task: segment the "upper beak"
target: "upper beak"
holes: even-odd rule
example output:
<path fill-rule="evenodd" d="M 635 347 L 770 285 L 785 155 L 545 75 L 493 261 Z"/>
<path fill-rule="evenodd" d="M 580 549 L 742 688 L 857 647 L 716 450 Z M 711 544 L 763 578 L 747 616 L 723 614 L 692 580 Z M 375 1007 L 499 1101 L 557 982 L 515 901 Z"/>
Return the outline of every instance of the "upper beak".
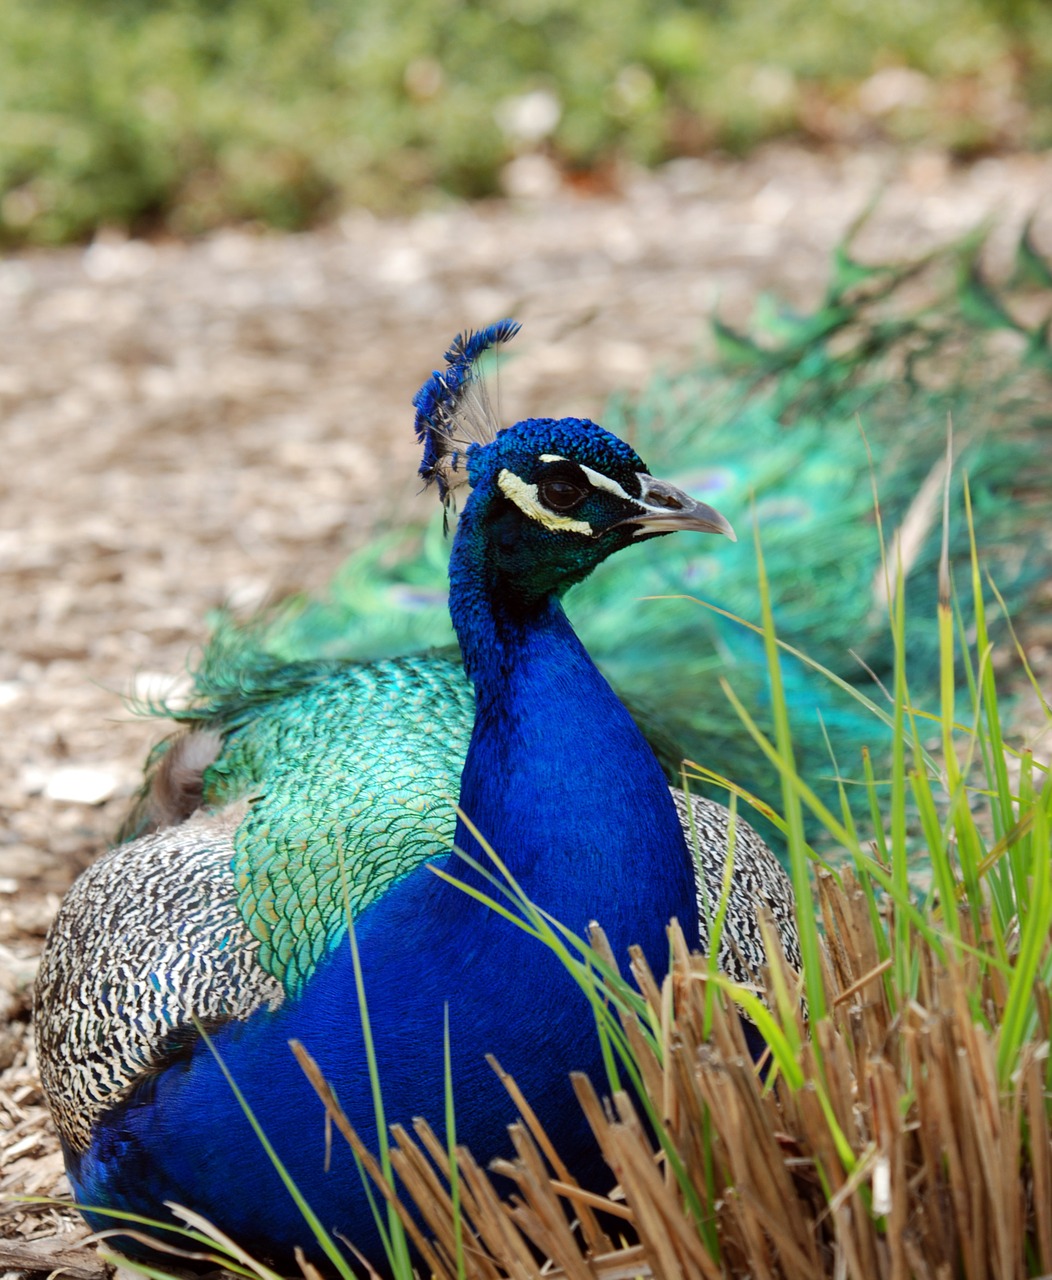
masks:
<path fill-rule="evenodd" d="M 634 514 L 620 521 L 621 525 L 639 525 L 636 535 L 691 530 L 725 535 L 733 542 L 738 540 L 729 522 L 713 508 L 696 500 L 669 483 L 645 473 L 638 473 L 641 490 L 640 498 L 632 500 L 639 503 L 642 509 L 638 515 Z"/>

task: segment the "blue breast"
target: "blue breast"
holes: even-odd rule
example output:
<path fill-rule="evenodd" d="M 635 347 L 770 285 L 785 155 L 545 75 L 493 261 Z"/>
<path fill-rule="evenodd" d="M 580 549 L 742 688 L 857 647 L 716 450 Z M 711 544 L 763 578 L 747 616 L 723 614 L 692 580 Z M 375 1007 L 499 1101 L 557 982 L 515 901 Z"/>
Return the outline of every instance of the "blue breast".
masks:
<path fill-rule="evenodd" d="M 533 901 L 578 933 L 598 918 L 618 955 L 639 942 L 658 974 L 664 970 L 666 921 L 674 913 L 697 941 L 692 870 L 668 787 L 652 754 L 556 607 L 516 647 L 515 661 L 502 677 L 499 712 L 487 699 L 485 673 L 477 676 L 481 702 L 462 782 L 461 805 Z M 458 1136 L 481 1162 L 510 1153 L 505 1130 L 515 1111 L 484 1056 L 492 1052 L 530 1098 L 543 1103 L 545 1123 L 558 1148 L 585 1183 L 600 1188 L 609 1183 L 567 1081 L 570 1070 L 584 1070 L 601 1083 L 603 1069 L 587 1001 L 545 946 L 422 866 L 404 877 L 358 916 L 356 929 L 388 1121 L 408 1125 L 420 1114 L 440 1128 L 443 1092 L 443 1018 L 448 1003 Z M 86 1155 L 70 1162 L 76 1193 L 83 1202 L 154 1213 L 159 1199 L 191 1204 L 243 1240 L 266 1239 L 272 1257 L 284 1262 L 307 1234 L 299 1212 L 277 1181 L 208 1047 L 199 1041 L 104 1118 Z M 288 1049 L 289 1039 L 301 1040 L 319 1063 L 364 1141 L 375 1151 L 377 1140 L 349 946 L 343 941 L 321 962 L 300 995 L 277 1010 L 223 1026 L 214 1033 L 214 1046 L 265 1125 L 266 1133 L 321 1220 L 376 1259 L 381 1245 L 353 1161 L 338 1139 L 326 1172 L 323 1110 Z M 432 861 L 460 879 L 492 891 L 463 861 L 450 854 Z M 461 824 L 457 844 L 482 862 L 487 857 Z M 582 807 L 581 796 L 601 796 L 603 802 Z"/>

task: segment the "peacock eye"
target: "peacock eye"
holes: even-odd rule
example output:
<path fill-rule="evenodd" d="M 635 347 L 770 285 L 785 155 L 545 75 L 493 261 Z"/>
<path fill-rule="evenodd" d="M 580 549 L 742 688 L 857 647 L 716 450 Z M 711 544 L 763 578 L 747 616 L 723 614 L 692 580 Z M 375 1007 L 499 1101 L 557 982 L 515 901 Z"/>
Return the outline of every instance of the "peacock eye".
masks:
<path fill-rule="evenodd" d="M 541 483 L 539 490 L 539 495 L 544 504 L 551 510 L 559 512 L 570 510 L 581 502 L 586 495 L 586 491 L 579 486 L 565 480 L 550 479 Z"/>

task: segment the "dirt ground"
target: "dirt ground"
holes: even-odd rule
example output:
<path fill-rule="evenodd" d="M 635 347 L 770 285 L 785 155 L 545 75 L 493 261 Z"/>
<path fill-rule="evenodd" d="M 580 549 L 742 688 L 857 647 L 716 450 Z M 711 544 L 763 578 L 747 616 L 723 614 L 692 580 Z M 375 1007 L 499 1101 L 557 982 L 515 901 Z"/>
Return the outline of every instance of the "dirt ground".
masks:
<path fill-rule="evenodd" d="M 31 984 L 44 933 L 70 880 L 101 850 L 135 787 L 145 752 L 162 728 L 127 713 L 121 695 L 158 693 L 177 681 L 203 635 L 207 610 L 226 600 L 249 607 L 292 586 L 316 587 L 381 524 L 426 515 L 433 498 L 417 494 L 410 399 L 454 332 L 512 314 L 525 322 L 518 353 L 501 371 L 504 412 L 599 415 L 611 390 L 638 387 L 659 367 L 679 368 L 707 344 L 707 320 L 717 302 L 724 317 L 742 323 L 759 291 L 769 287 L 799 305 L 819 299 L 832 246 L 878 189 L 884 195 L 857 243 L 862 256 L 902 258 L 992 219 L 991 266 L 1003 264 L 1024 219 L 1037 210 L 1036 238 L 1052 250 L 1052 155 L 996 158 L 962 168 L 933 153 L 819 155 L 779 146 L 742 163 L 681 161 L 654 176 L 627 174 L 618 192 L 598 196 L 562 189 L 514 202 L 448 208 L 401 222 L 356 214 L 319 233 L 284 238 L 235 229 L 189 245 L 100 238 L 92 247 L 0 259 L 0 1194 L 58 1194 L 69 1188 L 37 1084 L 28 1027 Z M 11 1203 L 0 1207 L 0 1271 L 63 1268 L 86 1277 L 100 1273 L 91 1250 L 65 1250 L 84 1230 L 69 1214 Z M 550 187 L 542 166 L 520 186 Z"/>

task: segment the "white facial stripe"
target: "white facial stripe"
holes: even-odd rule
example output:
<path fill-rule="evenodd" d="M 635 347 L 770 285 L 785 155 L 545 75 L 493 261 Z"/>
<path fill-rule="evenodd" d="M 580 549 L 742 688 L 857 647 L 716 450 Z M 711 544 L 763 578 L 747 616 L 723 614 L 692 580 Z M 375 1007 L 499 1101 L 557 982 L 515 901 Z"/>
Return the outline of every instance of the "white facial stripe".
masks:
<path fill-rule="evenodd" d="M 582 464 L 578 464 L 592 485 L 596 488 L 607 491 L 622 499 L 633 502 L 637 502 L 640 500 L 632 498 L 616 481 Z"/>
<path fill-rule="evenodd" d="M 605 490 L 623 499 L 630 501 L 640 501 L 631 497 L 618 483 L 607 476 L 592 469 L 580 463 L 576 463 L 594 487 Z M 539 461 L 544 463 L 565 462 L 569 460 L 559 455 L 545 454 L 539 456 Z"/>
<path fill-rule="evenodd" d="M 568 516 L 554 513 L 543 506 L 539 499 L 537 486 L 525 482 L 518 476 L 506 469 L 502 469 L 498 476 L 498 484 L 502 492 L 526 515 L 549 529 L 577 533 L 587 536 L 592 536 L 594 532 L 592 528 L 586 521 L 576 520 Z"/>

